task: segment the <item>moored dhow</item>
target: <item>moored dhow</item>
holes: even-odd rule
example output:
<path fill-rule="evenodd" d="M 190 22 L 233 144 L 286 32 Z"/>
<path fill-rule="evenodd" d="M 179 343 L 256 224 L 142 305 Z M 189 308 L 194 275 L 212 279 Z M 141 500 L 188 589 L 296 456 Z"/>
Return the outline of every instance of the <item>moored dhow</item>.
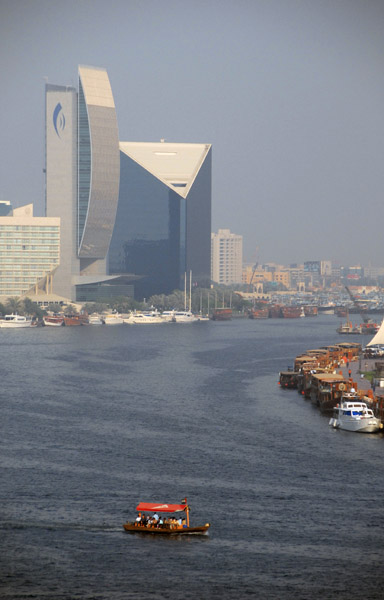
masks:
<path fill-rule="evenodd" d="M 316 373 L 312 375 L 311 382 L 311 400 L 324 412 L 331 411 L 337 402 L 340 402 L 343 392 L 352 390 L 352 383 L 344 378 L 342 374 L 334 373 Z"/>
<path fill-rule="evenodd" d="M 249 313 L 249 315 L 248 315 L 250 319 L 265 319 L 269 318 L 269 308 L 267 307 L 254 307 Z"/>
<path fill-rule="evenodd" d="M 43 316 L 43 322 L 45 326 L 51 326 L 56 327 L 63 326 L 64 324 L 64 316 L 60 315 L 47 315 Z"/>
<path fill-rule="evenodd" d="M 232 318 L 232 308 L 215 308 L 212 313 L 212 320 L 218 321 L 231 320 Z"/>
<path fill-rule="evenodd" d="M 302 315 L 302 311 L 300 306 L 282 306 L 281 309 L 281 316 L 284 318 L 298 318 Z"/>
<path fill-rule="evenodd" d="M 75 314 L 71 315 L 65 315 L 64 318 L 64 325 L 67 326 L 80 326 L 89 324 L 89 322 L 88 315 L 84 314 Z"/>

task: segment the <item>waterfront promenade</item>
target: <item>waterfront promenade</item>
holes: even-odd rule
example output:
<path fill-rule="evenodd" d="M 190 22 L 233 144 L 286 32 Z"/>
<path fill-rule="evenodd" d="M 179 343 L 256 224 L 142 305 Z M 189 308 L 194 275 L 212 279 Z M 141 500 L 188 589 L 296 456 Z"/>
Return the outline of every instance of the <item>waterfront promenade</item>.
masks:
<path fill-rule="evenodd" d="M 365 359 L 367 358 L 362 358 L 361 361 L 358 360 L 350 362 L 348 368 L 346 365 L 342 366 L 337 370 L 341 370 L 344 377 L 348 380 L 349 374 L 349 369 L 351 372 L 351 377 L 353 381 L 357 384 L 357 389 L 369 391 L 368 390 L 372 389 L 371 382 L 367 379 L 365 377 L 361 377 L 361 373 L 373 371 L 375 368 L 375 363 L 380 361 L 376 358 Z M 376 396 L 384 397 L 384 388 L 376 387 L 374 392 Z"/>

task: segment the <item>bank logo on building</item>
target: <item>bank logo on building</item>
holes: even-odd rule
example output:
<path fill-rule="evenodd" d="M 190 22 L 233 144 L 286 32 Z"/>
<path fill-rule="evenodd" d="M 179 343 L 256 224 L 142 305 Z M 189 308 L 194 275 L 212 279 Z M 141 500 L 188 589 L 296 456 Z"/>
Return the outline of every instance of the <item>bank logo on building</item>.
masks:
<path fill-rule="evenodd" d="M 61 103 L 58 103 L 55 108 L 53 114 L 53 123 L 56 133 L 59 138 L 61 138 L 61 134 L 64 132 L 66 122 L 64 113 L 62 107 Z"/>

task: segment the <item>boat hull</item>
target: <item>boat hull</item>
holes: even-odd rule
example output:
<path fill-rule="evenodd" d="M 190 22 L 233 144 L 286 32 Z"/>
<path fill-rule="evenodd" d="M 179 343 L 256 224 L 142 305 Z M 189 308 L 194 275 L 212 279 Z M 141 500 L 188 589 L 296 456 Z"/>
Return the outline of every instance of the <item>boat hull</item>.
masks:
<path fill-rule="evenodd" d="M 331 418 L 329 424 L 333 428 L 352 432 L 369 433 L 376 433 L 381 430 L 381 424 L 379 419 L 374 418 L 365 420 L 368 422 L 357 421 L 351 420 L 350 422 L 346 421 L 341 422 L 340 420 L 335 418 Z"/>
<path fill-rule="evenodd" d="M 230 308 L 217 308 L 213 310 L 212 316 L 212 320 L 219 321 L 224 321 L 231 320 L 232 318 L 232 309 Z"/>
<path fill-rule="evenodd" d="M 64 325 L 67 326 L 78 326 L 87 325 L 88 323 L 88 319 L 89 318 L 84 315 L 75 315 L 71 316 L 64 316 Z"/>
<path fill-rule="evenodd" d="M 105 317 L 104 316 L 104 321 L 105 325 L 112 326 L 125 324 L 123 318 L 119 316 L 109 315 Z"/>
<path fill-rule="evenodd" d="M 0 327 L 3 328 L 17 329 L 22 328 L 27 328 L 32 326 L 32 323 L 30 322 L 26 323 L 0 323 Z"/>
<path fill-rule="evenodd" d="M 32 320 L 21 315 L 13 314 L 11 315 L 7 315 L 2 319 L 0 321 L 0 328 L 24 328 L 32 326 Z"/>
<path fill-rule="evenodd" d="M 177 528 L 177 529 L 149 527 L 137 526 L 135 524 L 128 522 L 123 525 L 124 529 L 129 533 L 172 536 L 185 535 L 206 535 L 210 526 L 209 524 L 203 525 L 205 526 L 193 527 Z"/>
<path fill-rule="evenodd" d="M 64 318 L 62 317 L 43 317 L 43 322 L 45 326 L 59 327 L 64 325 Z"/>

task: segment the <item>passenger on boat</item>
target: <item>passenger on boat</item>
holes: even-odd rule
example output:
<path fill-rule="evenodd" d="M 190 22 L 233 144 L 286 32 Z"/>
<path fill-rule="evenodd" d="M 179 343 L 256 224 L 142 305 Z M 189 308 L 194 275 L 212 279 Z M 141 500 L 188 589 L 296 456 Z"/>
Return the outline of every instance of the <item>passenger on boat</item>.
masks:
<path fill-rule="evenodd" d="M 141 516 L 141 512 L 139 512 L 137 517 L 135 521 L 135 526 L 137 526 L 141 525 L 142 518 Z"/>

